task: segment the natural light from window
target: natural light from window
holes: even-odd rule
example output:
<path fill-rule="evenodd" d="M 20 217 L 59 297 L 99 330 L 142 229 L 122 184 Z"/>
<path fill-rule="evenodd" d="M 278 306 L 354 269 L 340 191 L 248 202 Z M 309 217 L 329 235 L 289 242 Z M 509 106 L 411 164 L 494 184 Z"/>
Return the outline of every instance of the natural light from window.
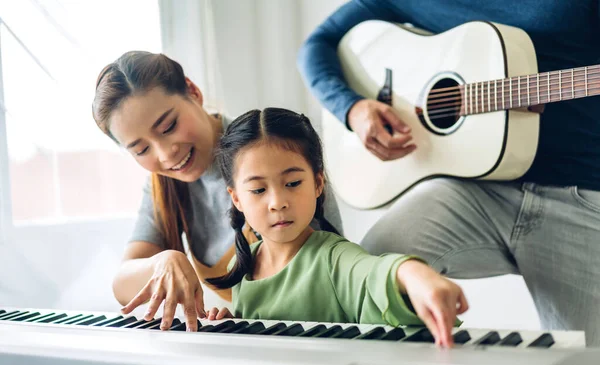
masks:
<path fill-rule="evenodd" d="M 158 2 L 146 0 L 88 0 L 82 1 L 52 0 L 0 1 L 0 50 L 3 81 L 4 104 L 0 106 L 5 111 L 6 121 L 13 222 L 17 225 L 34 221 L 61 221 L 84 218 L 134 215 L 138 208 L 143 185 L 147 175 L 124 150 L 120 149 L 98 129 L 92 117 L 91 108 L 97 75 L 103 67 L 125 52 L 133 49 L 160 52 L 161 44 Z"/>

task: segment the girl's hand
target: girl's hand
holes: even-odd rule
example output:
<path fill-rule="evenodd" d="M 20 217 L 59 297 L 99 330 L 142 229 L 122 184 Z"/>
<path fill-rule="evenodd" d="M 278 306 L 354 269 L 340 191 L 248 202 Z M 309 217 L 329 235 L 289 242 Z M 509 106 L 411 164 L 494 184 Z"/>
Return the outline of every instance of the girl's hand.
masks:
<path fill-rule="evenodd" d="M 195 271 L 184 253 L 174 250 L 166 250 L 155 255 L 154 273 L 151 278 L 141 291 L 126 305 L 120 310 L 124 314 L 128 314 L 140 305 L 149 300 L 148 309 L 143 318 L 148 321 L 153 318 L 163 301 L 164 301 L 163 315 L 160 330 L 168 330 L 171 326 L 178 303 L 183 305 L 187 331 L 197 332 L 197 317 L 205 318 L 203 298 L 203 291 Z"/>
<path fill-rule="evenodd" d="M 232 314 L 230 313 L 229 309 L 225 307 L 219 310 L 218 308 L 214 307 L 208 311 L 207 314 L 207 319 L 210 320 L 219 320 L 225 318 L 234 318 Z"/>
<path fill-rule="evenodd" d="M 426 264 L 416 260 L 408 260 L 400 265 L 397 272 L 397 278 L 399 285 L 405 289 L 417 314 L 434 336 L 436 345 L 446 347 L 452 347 L 453 341 L 451 331 L 456 319 L 456 315 L 464 313 L 468 308 L 468 303 L 460 287 L 453 282 L 443 277 Z"/>

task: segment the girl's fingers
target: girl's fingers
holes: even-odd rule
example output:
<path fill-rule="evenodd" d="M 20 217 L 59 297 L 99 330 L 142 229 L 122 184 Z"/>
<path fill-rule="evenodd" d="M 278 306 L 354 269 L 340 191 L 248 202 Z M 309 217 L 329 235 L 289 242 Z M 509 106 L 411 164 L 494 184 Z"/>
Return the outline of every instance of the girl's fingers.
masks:
<path fill-rule="evenodd" d="M 211 320 L 215 320 L 218 313 L 218 308 L 214 307 L 212 308 L 211 308 L 208 314 L 208 319 Z"/>
<path fill-rule="evenodd" d="M 459 307 L 458 305 L 457 312 L 459 314 L 461 314 L 466 312 L 469 308 L 469 306 L 466 298 L 464 294 L 461 289 L 459 294 L 458 301 Z"/>
<path fill-rule="evenodd" d="M 219 311 L 216 317 L 217 320 L 225 318 L 233 318 L 233 317 L 228 309 L 228 308 L 225 307 L 220 310 Z"/>
<path fill-rule="evenodd" d="M 423 310 L 419 310 L 418 309 L 417 314 L 425 324 L 426 326 L 434 337 L 436 345 L 439 345 L 439 330 L 437 324 L 428 308 L 425 307 Z"/>
<path fill-rule="evenodd" d="M 453 327 L 448 327 L 447 319 L 448 317 L 447 313 L 445 313 L 444 308 L 440 308 L 437 304 L 436 307 L 431 310 L 433 314 L 434 319 L 438 327 L 439 341 L 440 344 L 445 347 L 451 347 L 453 340 L 451 335 L 451 328 Z"/>

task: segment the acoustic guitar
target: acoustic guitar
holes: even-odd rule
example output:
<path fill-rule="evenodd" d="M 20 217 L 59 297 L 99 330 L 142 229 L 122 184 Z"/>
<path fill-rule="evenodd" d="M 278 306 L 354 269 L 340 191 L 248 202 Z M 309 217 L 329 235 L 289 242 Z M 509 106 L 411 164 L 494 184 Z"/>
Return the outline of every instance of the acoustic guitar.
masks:
<path fill-rule="evenodd" d="M 482 21 L 469 22 L 439 34 L 432 35 L 413 27 L 380 21 L 366 21 L 352 28 L 343 38 L 338 47 L 338 54 L 346 80 L 351 88 L 367 98 L 383 100 L 395 108 L 403 121 L 410 126 L 417 149 L 404 158 L 383 162 L 365 148 L 355 133 L 349 130 L 326 109 L 323 114 L 323 138 L 328 176 L 337 195 L 355 208 L 372 209 L 388 203 L 422 180 L 438 176 L 452 176 L 477 179 L 512 180 L 522 176 L 530 167 L 535 157 L 539 134 L 540 106 L 549 103 L 592 96 L 600 94 L 600 65 L 538 73 L 535 51 L 530 37 L 520 28 Z"/>

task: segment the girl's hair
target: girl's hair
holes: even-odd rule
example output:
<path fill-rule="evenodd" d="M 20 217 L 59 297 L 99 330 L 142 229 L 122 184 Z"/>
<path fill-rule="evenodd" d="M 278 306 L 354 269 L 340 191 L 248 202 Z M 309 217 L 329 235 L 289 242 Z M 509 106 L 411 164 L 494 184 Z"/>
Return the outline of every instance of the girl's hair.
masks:
<path fill-rule="evenodd" d="M 234 171 L 236 159 L 241 150 L 260 143 L 271 143 L 288 150 L 300 153 L 310 165 L 315 176 L 319 173 L 324 174 L 323 154 L 320 139 L 307 117 L 285 109 L 275 108 L 267 108 L 262 111 L 258 110 L 252 110 L 242 115 L 232 122 L 221 139 L 216 155 L 217 163 L 226 182 L 229 187 L 234 187 Z M 245 215 L 232 205 L 229 214 L 231 226 L 235 229 L 236 261 L 232 270 L 222 277 L 207 279 L 207 282 L 221 289 L 229 288 L 239 283 L 246 274 L 253 272 L 254 262 L 249 245 L 242 231 L 245 224 Z M 339 232 L 324 218 L 324 208 L 325 194 L 324 190 L 317 200 L 315 215 L 321 229 L 335 233 Z"/>
<path fill-rule="evenodd" d="M 164 55 L 140 51 L 131 51 L 124 54 L 114 62 L 106 66 L 99 74 L 96 85 L 96 90 L 92 108 L 93 116 L 99 128 L 114 141 L 118 143 L 115 137 L 111 134 L 109 122 L 112 113 L 120 107 L 127 98 L 136 95 L 142 95 L 156 87 L 161 87 L 165 93 L 171 95 L 175 94 L 187 98 L 187 88 L 186 77 L 180 64 Z M 188 208 L 189 194 L 187 183 L 153 173 L 151 178 L 152 192 L 155 219 L 159 222 L 161 231 L 166 242 L 166 248 L 180 251 L 184 251 L 181 235 L 184 231 L 189 238 L 188 225 L 184 215 Z"/>

